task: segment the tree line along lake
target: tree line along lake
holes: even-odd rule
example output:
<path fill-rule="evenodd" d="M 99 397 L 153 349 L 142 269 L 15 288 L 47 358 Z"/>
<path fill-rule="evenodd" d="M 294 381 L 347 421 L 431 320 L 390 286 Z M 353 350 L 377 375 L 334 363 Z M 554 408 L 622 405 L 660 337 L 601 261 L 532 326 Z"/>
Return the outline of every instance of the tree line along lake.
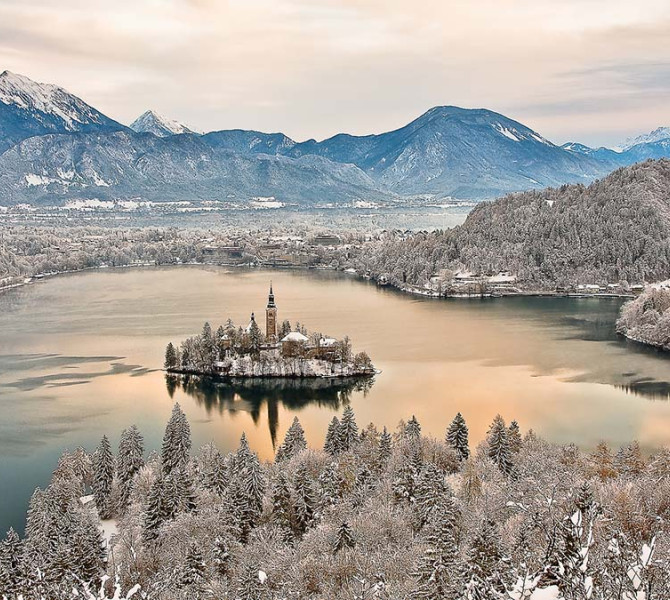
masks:
<path fill-rule="evenodd" d="M 588 449 L 603 439 L 615 448 L 636 438 L 647 452 L 670 443 L 670 357 L 616 336 L 614 325 L 622 300 L 613 298 L 515 298 L 440 300 L 413 297 L 342 274 L 330 272 L 234 270 L 212 267 L 103 270 L 56 277 L 0 294 L 0 478 L 0 529 L 23 528 L 28 499 L 36 486 L 46 485 L 62 451 L 82 446 L 92 450 L 105 433 L 115 445 L 122 429 L 134 423 L 142 430 L 148 450 L 158 449 L 174 400 L 181 404 L 191 424 L 195 448 L 212 440 L 225 452 L 235 448 L 243 431 L 262 459 L 270 459 L 295 415 L 299 417 L 311 446 L 322 446 L 329 420 L 349 401 L 361 426 L 371 422 L 394 430 L 400 420 L 416 415 L 425 433 L 441 438 L 457 411 L 466 417 L 473 448 L 483 438 L 496 413 L 554 442 L 577 444 Z M 252 311 L 263 316 L 270 279 L 274 287 L 279 317 L 338 338 L 349 335 L 355 351 L 366 350 L 380 372 L 371 383 L 285 380 L 275 381 L 251 380 L 229 384 L 210 381 L 168 382 L 162 369 L 165 346 L 199 332 L 206 320 L 215 328 L 229 317 L 245 327 Z"/>

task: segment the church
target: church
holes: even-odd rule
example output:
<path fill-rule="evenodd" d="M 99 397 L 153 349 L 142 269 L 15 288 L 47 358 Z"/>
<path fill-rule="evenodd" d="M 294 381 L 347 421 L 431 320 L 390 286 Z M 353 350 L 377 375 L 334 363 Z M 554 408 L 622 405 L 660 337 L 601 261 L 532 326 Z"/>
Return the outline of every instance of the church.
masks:
<path fill-rule="evenodd" d="M 279 339 L 278 311 L 271 282 L 269 292 L 265 313 L 265 347 L 269 349 L 280 345 L 289 342 L 299 343 L 304 344 L 308 342 L 308 337 L 298 331 L 290 331 L 285 333 L 281 339 Z M 255 317 L 255 313 L 252 312 L 249 324 L 245 331 L 249 333 L 254 323 L 256 323 Z M 331 342 L 331 338 L 324 338 L 321 343 L 327 346 Z M 332 343 L 336 342 L 333 338 Z"/>

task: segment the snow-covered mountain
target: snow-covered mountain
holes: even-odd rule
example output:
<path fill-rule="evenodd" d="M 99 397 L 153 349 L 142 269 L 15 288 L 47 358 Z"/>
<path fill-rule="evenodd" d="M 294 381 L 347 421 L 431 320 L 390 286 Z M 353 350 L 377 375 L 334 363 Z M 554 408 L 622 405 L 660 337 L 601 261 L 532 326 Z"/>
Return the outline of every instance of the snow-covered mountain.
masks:
<path fill-rule="evenodd" d="M 245 207 L 253 197 L 276 197 L 278 202 L 308 206 L 317 203 L 349 204 L 358 199 L 382 200 L 393 198 L 392 194 L 382 189 L 368 176 L 354 165 L 336 163 L 317 156 L 295 158 L 263 154 L 248 154 L 235 152 L 209 144 L 204 136 L 180 135 L 161 137 L 126 130 L 104 134 L 48 135 L 27 139 L 0 155 L 0 197 L 3 204 L 29 203 L 34 204 L 62 205 L 71 200 L 108 200 L 139 199 L 157 202 L 176 201 L 218 201 L 231 206 Z"/>
<path fill-rule="evenodd" d="M 670 139 L 670 127 L 659 127 L 651 132 L 627 139 L 615 149 L 621 152 L 627 151 L 633 147 L 642 144 L 655 143 L 663 140 Z"/>
<path fill-rule="evenodd" d="M 130 128 L 134 131 L 140 133 L 151 133 L 160 137 L 164 137 L 177 134 L 192 133 L 197 133 L 185 125 L 177 121 L 169 119 L 160 115 L 152 110 L 148 110 L 131 123 Z"/>
<path fill-rule="evenodd" d="M 490 197 L 511 191 L 542 187 L 569 182 L 586 182 L 606 172 L 600 163 L 588 157 L 571 153 L 553 144 L 531 129 L 500 114 L 484 109 L 467 109 L 451 106 L 434 107 L 404 127 L 388 133 L 361 137 L 341 134 L 321 142 L 311 140 L 294 146 L 288 153 L 292 156 L 317 154 L 338 162 L 355 164 L 386 188 L 402 194 L 430 194 L 466 198 Z"/>
<path fill-rule="evenodd" d="M 29 137 L 51 133 L 83 132 L 90 131 L 112 131 L 124 129 L 124 126 L 106 116 L 80 99 L 58 86 L 36 82 L 22 75 L 5 71 L 0 74 L 0 153 L 15 144 Z"/>
<path fill-rule="evenodd" d="M 572 182 L 587 182 L 604 175 L 620 165 L 670 154 L 666 140 L 642 142 L 621 153 L 574 144 L 558 147 L 525 125 L 489 110 L 441 106 L 433 108 L 404 127 L 386 133 L 364 136 L 341 134 L 322 141 L 310 140 L 298 144 L 282 133 L 235 130 L 219 131 L 201 135 L 174 135 L 193 132 L 187 127 L 148 110 L 127 129 L 58 86 L 37 83 L 23 76 L 5 72 L 0 77 L 0 194 L 12 202 L 59 202 L 89 194 L 114 198 L 181 199 L 234 200 L 251 196 L 269 196 L 302 204 L 425 195 L 475 199 Z M 661 129 L 647 137 L 658 137 Z"/>
<path fill-rule="evenodd" d="M 670 137 L 662 137 L 662 132 L 656 135 L 641 136 L 636 139 L 645 139 L 650 140 L 638 143 L 623 150 L 617 151 L 606 147 L 592 148 L 582 144 L 571 142 L 565 144 L 561 147 L 567 151 L 576 154 L 593 158 L 601 162 L 604 166 L 608 166 L 612 169 L 621 166 L 625 166 L 651 159 L 670 158 Z M 651 133 L 661 132 L 669 128 L 660 128 Z M 655 139 L 660 135 L 660 139 Z"/>

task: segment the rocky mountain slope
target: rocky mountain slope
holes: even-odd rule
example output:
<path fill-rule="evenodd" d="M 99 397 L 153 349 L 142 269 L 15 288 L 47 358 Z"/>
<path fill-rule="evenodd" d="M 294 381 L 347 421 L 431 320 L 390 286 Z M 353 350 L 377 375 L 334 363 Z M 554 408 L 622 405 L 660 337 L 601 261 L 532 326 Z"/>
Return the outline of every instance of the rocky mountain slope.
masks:
<path fill-rule="evenodd" d="M 386 192 L 382 193 L 368 176 L 355 166 L 334 163 L 318 156 L 298 158 L 260 154 L 251 156 L 234 152 L 208 144 L 204 138 L 196 135 L 181 135 L 162 138 L 154 135 L 123 131 L 105 134 L 50 135 L 30 138 L 0 155 L 0 196 L 4 203 L 61 204 L 78 199 L 142 199 L 156 202 L 173 201 L 219 201 L 236 207 L 255 197 L 274 197 L 280 202 L 301 204 L 346 203 L 359 198 L 380 199 L 394 197 Z"/>
<path fill-rule="evenodd" d="M 384 134 L 360 137 L 339 135 L 322 142 L 311 141 L 296 145 L 290 151 L 291 155 L 317 154 L 339 162 L 350 162 L 357 165 L 383 186 L 402 194 L 434 194 L 465 198 L 478 198 L 494 196 L 510 190 L 520 190 L 577 181 L 588 181 L 605 172 L 601 164 L 587 157 L 574 155 L 556 146 L 529 128 L 500 114 L 483 109 L 465 109 L 446 105 L 432 109 L 403 128 Z"/>
<path fill-rule="evenodd" d="M 104 132 L 123 130 L 124 126 L 111 119 L 60 87 L 35 82 L 26 77 L 5 70 L 0 76 L 0 153 L 27 138 L 52 133 L 85 132 Z"/>
<path fill-rule="evenodd" d="M 484 109 L 465 109 L 451 106 L 435 107 L 402 128 L 378 135 L 360 136 L 340 134 L 326 140 L 298 143 L 283 134 L 240 130 L 218 131 L 199 136 L 183 125 L 147 111 L 128 129 L 57 86 L 37 83 L 25 77 L 7 72 L 0 75 L 0 204 L 33 202 L 58 204 L 73 199 L 215 200 L 235 203 L 257 197 L 275 196 L 277 202 L 309 205 L 384 200 L 421 196 L 484 199 L 507 193 L 570 183 L 588 183 L 621 165 L 670 154 L 670 142 L 657 131 L 622 153 L 575 144 L 556 146 L 531 129 L 500 114 Z"/>

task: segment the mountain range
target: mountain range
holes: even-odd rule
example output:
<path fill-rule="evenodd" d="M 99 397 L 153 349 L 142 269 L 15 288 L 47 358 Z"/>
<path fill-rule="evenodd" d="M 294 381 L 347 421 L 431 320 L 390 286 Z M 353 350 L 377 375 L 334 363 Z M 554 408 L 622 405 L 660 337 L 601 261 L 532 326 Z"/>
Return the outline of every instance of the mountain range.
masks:
<path fill-rule="evenodd" d="M 356 201 L 381 201 L 400 202 L 409 197 L 478 199 L 572 182 L 588 183 L 622 165 L 670 155 L 670 139 L 662 128 L 615 151 L 574 143 L 557 146 L 523 124 L 487 109 L 467 109 L 451 106 L 435 107 L 405 126 L 390 132 L 365 136 L 340 134 L 322 141 L 296 142 L 283 134 L 240 130 L 228 130 L 199 134 L 184 125 L 147 110 L 127 128 L 63 89 L 5 71 L 0 76 L 0 204 L 61 204 L 74 199 L 140 199 L 154 201 L 212 201 L 241 206 L 258 197 L 305 206 L 324 205 L 348 205 Z"/>

